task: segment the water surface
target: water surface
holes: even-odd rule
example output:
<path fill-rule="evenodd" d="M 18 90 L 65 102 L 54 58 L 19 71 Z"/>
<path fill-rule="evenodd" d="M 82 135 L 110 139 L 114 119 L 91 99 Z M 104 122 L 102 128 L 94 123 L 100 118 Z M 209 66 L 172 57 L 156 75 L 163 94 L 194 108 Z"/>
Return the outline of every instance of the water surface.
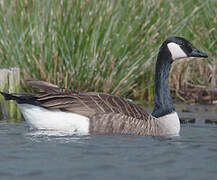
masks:
<path fill-rule="evenodd" d="M 116 135 L 80 136 L 74 136 L 50 131 L 30 131 L 25 121 L 13 123 L 8 122 L 17 122 L 6 119 L 0 121 L 0 175 L 1 179 L 8 180 L 19 179 L 25 180 L 53 179 L 51 180 L 62 179 L 60 180 L 77 179 L 99 180 L 122 179 L 129 180 L 133 179 L 137 180 L 144 179 L 160 180 L 165 179 L 200 179 L 202 180 L 207 179 L 211 180 L 217 178 L 217 124 L 215 124 L 216 112 L 201 113 L 191 112 L 179 113 L 183 121 L 180 137 L 166 138 L 159 138 L 148 136 L 120 136 Z M 207 119 L 212 121 L 208 123 Z"/>

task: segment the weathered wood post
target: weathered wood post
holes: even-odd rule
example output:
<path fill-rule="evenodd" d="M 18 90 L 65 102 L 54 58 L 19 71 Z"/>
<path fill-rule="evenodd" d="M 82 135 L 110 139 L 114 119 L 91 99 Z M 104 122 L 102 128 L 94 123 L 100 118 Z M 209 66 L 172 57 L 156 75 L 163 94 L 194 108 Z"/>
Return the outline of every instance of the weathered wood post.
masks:
<path fill-rule="evenodd" d="M 8 70 L 6 69 L 0 69 L 0 91 L 6 91 L 4 90 L 8 89 L 9 85 L 8 84 Z M 0 95 L 0 119 L 5 119 L 3 118 L 8 117 L 8 112 L 7 108 L 8 108 L 7 104 L 4 100 L 3 96 Z"/>
<path fill-rule="evenodd" d="M 6 91 L 4 90 L 8 89 L 9 85 L 8 84 L 8 76 L 9 70 L 7 69 L 0 69 L 0 91 Z"/>
<path fill-rule="evenodd" d="M 0 91 L 3 91 L 11 93 L 14 92 L 19 92 L 20 86 L 20 69 L 18 68 L 12 68 L 8 69 L 0 69 Z M 14 122 L 14 118 L 19 119 L 20 119 L 20 113 L 16 105 L 13 101 L 6 102 L 4 101 L 2 96 L 0 96 L 0 107 L 1 105 L 0 114 L 0 118 L 10 118 L 10 121 Z"/>

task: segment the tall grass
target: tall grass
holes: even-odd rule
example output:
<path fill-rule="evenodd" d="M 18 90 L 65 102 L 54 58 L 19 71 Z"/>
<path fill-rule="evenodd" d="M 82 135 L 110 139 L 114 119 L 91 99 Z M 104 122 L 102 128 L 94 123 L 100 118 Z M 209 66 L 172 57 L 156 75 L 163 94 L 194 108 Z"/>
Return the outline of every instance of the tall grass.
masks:
<path fill-rule="evenodd" d="M 23 78 L 30 77 L 46 80 L 64 87 L 87 91 L 100 91 L 135 98 L 140 100 L 145 98 L 149 101 L 153 101 L 153 83 L 154 65 L 159 46 L 166 37 L 174 35 L 179 36 L 184 36 L 195 44 L 198 48 L 208 52 L 211 58 L 209 71 L 213 71 L 214 63 L 216 66 L 217 33 L 216 0 L 196 0 L 182 1 L 176 0 L 172 1 L 168 0 L 109 0 L 105 1 L 95 0 L 75 0 L 71 1 L 63 0 L 15 0 L 11 1 L 5 0 L 0 0 L 0 67 L 17 66 L 21 68 Z M 183 65 L 179 64 L 174 67 L 171 79 L 171 87 L 178 92 L 176 88 L 181 88 L 180 83 L 177 79 L 182 76 L 186 82 L 193 81 L 194 85 L 200 84 L 206 86 L 211 86 L 212 78 L 216 78 L 216 72 L 213 72 L 211 79 L 204 77 L 204 72 L 207 66 L 207 62 L 197 61 L 192 62 L 187 62 Z M 201 69 L 198 72 L 192 73 L 194 69 Z"/>

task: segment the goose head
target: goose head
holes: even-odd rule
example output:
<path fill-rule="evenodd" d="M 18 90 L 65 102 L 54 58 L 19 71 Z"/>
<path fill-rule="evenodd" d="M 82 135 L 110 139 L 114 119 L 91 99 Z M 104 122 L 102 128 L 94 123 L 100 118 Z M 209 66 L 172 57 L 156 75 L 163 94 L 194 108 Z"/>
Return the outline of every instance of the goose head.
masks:
<path fill-rule="evenodd" d="M 207 54 L 199 50 L 192 45 L 189 41 L 182 37 L 169 37 L 169 38 L 165 40 L 160 49 L 160 53 L 161 51 L 163 52 L 162 54 L 170 56 L 172 60 L 171 62 L 172 62 L 179 59 L 190 57 L 200 57 L 207 58 L 208 56 Z"/>
<path fill-rule="evenodd" d="M 196 48 L 188 41 L 184 38 L 180 37 L 169 37 L 169 38 L 165 40 L 161 46 L 159 51 L 157 60 L 155 70 L 154 95 L 154 109 L 152 113 L 153 116 L 157 117 L 157 118 L 171 113 L 175 111 L 170 93 L 169 82 L 169 74 L 171 66 L 172 63 L 177 60 L 180 59 L 191 57 L 199 57 L 208 58 L 207 54 L 201 51 Z"/>

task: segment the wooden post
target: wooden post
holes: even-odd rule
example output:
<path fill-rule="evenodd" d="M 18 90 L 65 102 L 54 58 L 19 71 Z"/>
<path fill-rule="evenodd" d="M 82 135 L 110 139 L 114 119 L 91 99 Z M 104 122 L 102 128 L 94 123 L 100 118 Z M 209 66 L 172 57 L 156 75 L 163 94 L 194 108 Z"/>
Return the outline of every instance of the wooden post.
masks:
<path fill-rule="evenodd" d="M 8 92 L 11 93 L 15 92 L 19 92 L 20 86 L 20 69 L 18 68 L 12 68 L 8 69 L 0 69 L 0 91 Z M 0 119 L 6 119 L 4 118 L 10 119 L 10 121 L 14 122 L 14 118 L 19 119 L 20 119 L 20 115 L 21 116 L 16 104 L 12 101 L 6 102 L 4 101 L 2 96 L 0 96 L 0 108 L 1 106 L 0 113 Z"/>
<path fill-rule="evenodd" d="M 9 70 L 7 69 L 0 69 L 0 91 L 4 91 L 9 88 L 8 82 L 8 78 Z"/>

